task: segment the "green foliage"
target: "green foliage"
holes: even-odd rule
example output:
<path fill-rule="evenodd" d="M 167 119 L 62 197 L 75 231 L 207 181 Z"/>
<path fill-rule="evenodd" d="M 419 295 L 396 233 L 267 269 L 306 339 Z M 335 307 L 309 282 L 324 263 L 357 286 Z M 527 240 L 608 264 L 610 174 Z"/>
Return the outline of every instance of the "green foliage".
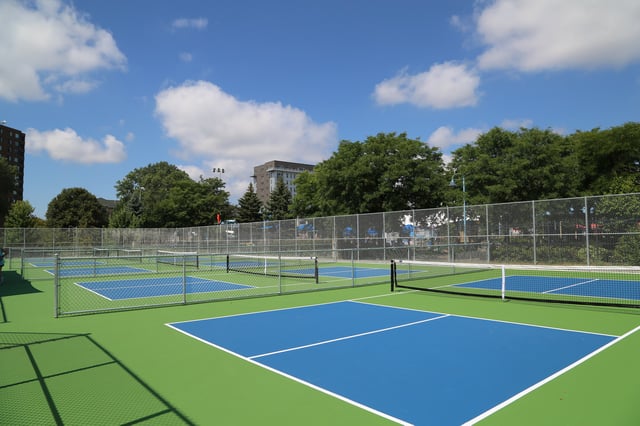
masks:
<path fill-rule="evenodd" d="M 49 203 L 46 214 L 47 226 L 54 228 L 61 228 L 78 227 L 82 228 L 97 227 L 102 227 L 107 225 L 108 221 L 106 209 L 101 205 L 96 197 L 85 189 L 81 188 L 69 188 L 64 190 Z"/>
<path fill-rule="evenodd" d="M 624 265 L 640 265 L 640 235 L 622 235 L 615 247 L 613 256 L 616 263 Z"/>
<path fill-rule="evenodd" d="M 524 242 L 520 243 L 516 241 L 507 241 L 500 243 L 491 246 L 491 262 L 518 263 L 528 263 L 533 257 L 533 250 L 531 245 Z"/>
<path fill-rule="evenodd" d="M 319 207 L 322 203 L 321 197 L 319 195 L 317 173 L 313 173 L 306 171 L 297 176 L 295 182 L 297 195 L 293 199 L 291 205 L 291 210 L 294 217 L 308 217 L 321 216 Z"/>
<path fill-rule="evenodd" d="M 304 174 L 297 180 L 297 194 L 294 203 L 294 211 L 297 215 L 304 211 L 311 211 L 317 215 L 334 215 L 376 212 L 428 207 L 441 204 L 444 200 L 444 193 L 446 185 L 442 155 L 437 148 L 432 148 L 418 140 L 409 139 L 406 134 L 381 133 L 362 142 L 342 141 L 333 156 L 316 166 L 312 178 Z"/>
<path fill-rule="evenodd" d="M 33 213 L 34 213 L 35 209 L 28 201 L 16 201 L 11 207 L 5 221 L 4 226 L 8 228 L 35 228 L 38 224 L 38 220 Z"/>
<path fill-rule="evenodd" d="M 290 218 L 289 209 L 291 205 L 291 194 L 284 182 L 282 178 L 278 178 L 277 181 L 276 188 L 271 192 L 270 197 L 267 203 L 266 210 L 269 220 L 281 220 Z"/>
<path fill-rule="evenodd" d="M 110 227 L 181 227 L 210 225 L 215 223 L 216 214 L 228 215 L 232 210 L 228 200 L 230 195 L 224 188 L 224 182 L 218 178 L 201 179 L 197 182 L 193 181 L 187 173 L 166 162 L 159 162 L 132 171 L 122 180 L 117 182 L 116 189 L 119 200 L 118 204 L 110 219 Z"/>
<path fill-rule="evenodd" d="M 582 170 L 583 178 L 581 184 L 586 194 L 597 194 L 616 193 L 620 190 L 627 192 L 640 192 L 640 123 L 627 123 L 607 130 L 594 129 L 588 132 L 577 132 L 570 137 L 575 147 L 576 156 Z M 624 189 L 618 186 L 624 183 Z"/>
<path fill-rule="evenodd" d="M 238 201 L 237 218 L 238 222 L 255 222 L 263 220 L 263 212 L 262 214 L 263 204 L 255 192 L 252 184 L 250 184 L 244 195 Z"/>
<path fill-rule="evenodd" d="M 509 202 L 557 198 L 573 196 L 578 188 L 576 161 L 569 143 L 565 138 L 549 130 L 525 129 L 515 132 L 495 128 L 479 137 L 475 143 L 466 145 L 454 151 L 451 168 L 466 177 L 469 200 L 476 204 Z"/>
<path fill-rule="evenodd" d="M 592 221 L 594 217 L 596 222 L 601 222 L 602 230 L 606 233 L 614 233 L 637 232 L 640 221 L 640 194 L 631 194 L 624 196 L 616 196 L 601 198 L 597 198 L 597 202 L 593 207 Z"/>

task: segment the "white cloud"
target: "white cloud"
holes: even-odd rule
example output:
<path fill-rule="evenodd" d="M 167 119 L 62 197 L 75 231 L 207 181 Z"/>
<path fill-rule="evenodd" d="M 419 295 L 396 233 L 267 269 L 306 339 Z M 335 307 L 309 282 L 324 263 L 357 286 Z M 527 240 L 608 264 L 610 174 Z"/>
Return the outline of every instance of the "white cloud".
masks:
<path fill-rule="evenodd" d="M 478 12 L 477 29 L 479 37 L 488 48 L 477 58 L 480 69 L 515 69 L 523 71 L 533 71 L 575 68 L 620 67 L 640 60 L 640 2 L 636 0 L 495 0 Z"/>
<path fill-rule="evenodd" d="M 192 165 L 177 165 L 176 167 L 181 170 L 187 173 L 192 180 L 196 181 L 196 182 L 200 180 L 200 177 L 206 177 L 211 175 L 211 172 L 206 171 L 202 168 L 198 166 Z"/>
<path fill-rule="evenodd" d="M 111 34 L 87 21 L 85 17 L 71 6 L 64 5 L 58 0 L 43 0 L 31 2 L 12 0 L 2 0 L 0 4 L 0 14 L 2 21 L 0 32 L 0 98 L 12 101 L 24 100 L 35 101 L 48 99 L 50 90 L 79 93 L 91 90 L 96 84 L 85 78 L 86 74 L 102 69 L 124 69 L 126 58 L 118 48 Z"/>
<path fill-rule="evenodd" d="M 80 94 L 87 93 L 94 89 L 99 84 L 95 81 L 77 79 L 79 80 L 72 79 L 63 82 L 54 86 L 55 90 L 61 93 L 71 93 Z"/>
<path fill-rule="evenodd" d="M 124 144 L 111 135 L 106 135 L 101 142 L 91 139 L 84 139 L 77 134 L 73 129 L 67 128 L 63 130 L 57 129 L 50 131 L 41 132 L 34 129 L 28 129 L 26 133 L 26 148 L 27 152 L 34 154 L 44 151 L 53 159 L 82 164 L 109 163 L 117 163 L 122 161 L 126 158 L 126 154 Z"/>
<path fill-rule="evenodd" d="M 470 25 L 469 20 L 462 17 L 458 15 L 452 15 L 450 18 L 449 22 L 451 26 L 457 29 L 462 32 L 467 32 L 473 29 L 473 25 Z"/>
<path fill-rule="evenodd" d="M 534 122 L 530 119 L 506 119 L 501 123 L 500 127 L 509 130 L 518 130 L 522 128 L 531 128 Z"/>
<path fill-rule="evenodd" d="M 208 19 L 200 17 L 201 18 L 180 18 L 173 21 L 172 26 L 173 29 L 178 29 L 191 28 L 201 30 L 205 29 L 208 25 Z"/>
<path fill-rule="evenodd" d="M 191 53 L 187 52 L 181 52 L 179 55 L 179 59 L 183 62 L 191 62 L 193 58 L 193 56 Z"/>
<path fill-rule="evenodd" d="M 446 126 L 442 126 L 435 130 L 429 137 L 427 142 L 430 146 L 434 146 L 443 149 L 449 149 L 455 146 L 475 142 L 477 138 L 484 131 L 481 129 L 472 128 L 462 129 L 456 132 L 456 131 L 450 127 Z"/>
<path fill-rule="evenodd" d="M 224 181 L 240 179 L 237 184 L 245 191 L 254 166 L 273 160 L 290 161 L 313 164 L 327 158 L 335 147 L 337 141 L 336 126 L 333 122 L 317 124 L 302 110 L 276 102 L 240 101 L 208 81 L 196 81 L 165 89 L 156 95 L 156 112 L 168 136 L 177 140 L 180 146 L 179 156 L 187 160 L 198 159 L 209 171 L 203 176 L 213 176 L 210 168 L 225 168 Z"/>
<path fill-rule="evenodd" d="M 478 88 L 480 79 L 476 71 L 465 65 L 452 62 L 446 62 L 441 64 L 434 64 L 428 71 L 414 75 L 410 75 L 403 71 L 393 78 L 385 80 L 376 85 L 373 96 L 376 102 L 381 105 L 390 105 L 408 103 L 420 107 L 428 107 L 438 109 L 472 106 L 476 104 L 478 99 Z"/>

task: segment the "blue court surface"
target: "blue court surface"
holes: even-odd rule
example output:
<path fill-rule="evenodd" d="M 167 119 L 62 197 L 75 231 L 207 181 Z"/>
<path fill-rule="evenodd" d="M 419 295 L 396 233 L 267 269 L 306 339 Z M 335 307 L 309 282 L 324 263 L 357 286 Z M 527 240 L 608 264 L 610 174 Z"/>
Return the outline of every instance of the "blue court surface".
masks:
<path fill-rule="evenodd" d="M 65 260 L 60 263 L 64 266 L 93 266 L 102 265 L 104 262 L 98 262 L 90 260 Z M 39 268 L 51 268 L 55 267 L 55 261 L 52 259 L 43 259 L 41 260 L 33 260 L 28 262 L 34 267 Z"/>
<path fill-rule="evenodd" d="M 95 267 L 88 267 L 70 268 L 64 267 L 59 270 L 59 277 L 82 277 L 87 276 L 108 275 L 125 274 L 148 273 L 153 272 L 143 268 L 137 268 L 126 266 L 97 266 Z M 53 275 L 55 274 L 55 270 L 47 270 L 45 271 Z"/>
<path fill-rule="evenodd" d="M 458 425 L 481 418 L 501 404 L 517 395 L 533 389 L 613 341 L 617 336 L 595 334 L 444 314 L 347 301 L 319 305 L 168 324 L 172 328 L 263 367 L 401 424 Z"/>
<path fill-rule="evenodd" d="M 505 282 L 505 288 L 507 292 L 524 292 L 544 294 L 553 294 L 616 299 L 640 300 L 640 281 L 584 278 L 553 277 L 539 276 L 507 276 Z M 503 284 L 500 277 L 461 284 L 457 284 L 452 286 L 493 290 L 500 290 Z"/>
<path fill-rule="evenodd" d="M 233 290 L 252 288 L 251 286 L 237 284 L 221 281 L 192 277 L 186 277 L 186 290 L 181 277 L 164 277 L 162 278 L 153 278 L 118 280 L 91 282 L 79 282 L 78 285 L 107 299 L 112 300 L 116 300 L 163 296 L 182 295 L 184 291 L 189 294 Z"/>

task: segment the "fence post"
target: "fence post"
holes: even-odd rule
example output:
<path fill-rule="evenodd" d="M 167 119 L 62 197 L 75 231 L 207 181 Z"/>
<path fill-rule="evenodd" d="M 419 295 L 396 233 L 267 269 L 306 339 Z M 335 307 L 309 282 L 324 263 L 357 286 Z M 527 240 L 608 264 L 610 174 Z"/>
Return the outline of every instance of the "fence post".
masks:
<path fill-rule="evenodd" d="M 485 204 L 485 211 L 486 225 L 485 223 L 487 246 L 487 263 L 490 263 L 491 259 L 491 241 L 489 228 L 490 226 L 489 215 L 489 211 L 488 204 Z"/>
<path fill-rule="evenodd" d="M 533 264 L 536 265 L 537 263 L 537 241 L 536 243 L 537 237 L 536 219 L 535 210 L 535 201 L 531 201 L 532 214 L 533 238 Z"/>
<path fill-rule="evenodd" d="M 447 206 L 446 209 L 447 234 L 447 246 L 448 260 L 451 264 L 452 260 L 451 237 L 450 232 L 450 215 L 449 206 Z"/>
<path fill-rule="evenodd" d="M 282 266 L 281 253 L 278 253 L 278 278 L 279 294 L 283 294 L 282 287 Z M 296 252 L 297 250 L 297 242 L 296 244 Z"/>
<path fill-rule="evenodd" d="M 182 262 L 182 271 L 183 291 L 183 304 L 187 304 L 187 285 L 186 260 L 186 255 L 183 255 Z"/>
<path fill-rule="evenodd" d="M 54 271 L 54 317 L 58 319 L 59 307 L 59 273 L 60 267 L 59 254 L 56 253 L 54 256 L 54 264 L 55 262 Z"/>
<path fill-rule="evenodd" d="M 584 208 L 585 228 L 585 233 L 586 255 L 586 262 L 587 266 L 590 266 L 590 240 L 589 236 L 590 232 L 590 227 L 588 215 L 588 201 L 586 195 L 584 198 L 584 205 L 583 210 Z"/>

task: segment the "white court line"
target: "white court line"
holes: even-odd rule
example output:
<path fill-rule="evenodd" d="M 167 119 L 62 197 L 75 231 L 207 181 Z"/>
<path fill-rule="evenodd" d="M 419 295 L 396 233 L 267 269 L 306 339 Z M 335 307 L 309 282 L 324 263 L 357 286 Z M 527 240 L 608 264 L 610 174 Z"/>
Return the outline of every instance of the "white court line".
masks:
<path fill-rule="evenodd" d="M 578 286 L 598 281 L 598 279 L 592 279 L 594 280 L 589 280 L 562 287 L 545 291 L 541 294 L 545 294 L 554 292 L 559 291 L 577 286 Z"/>
<path fill-rule="evenodd" d="M 486 418 L 540 387 L 576 367 L 596 355 L 636 332 L 640 330 L 640 326 L 639 326 L 592 352 L 587 355 L 539 382 L 533 385 L 474 418 L 464 423 L 462 426 L 470 426 Z"/>
<path fill-rule="evenodd" d="M 304 380 L 252 359 L 244 356 L 207 340 L 196 336 L 180 329 L 171 324 L 167 323 L 165 325 L 187 336 L 232 355 L 284 377 L 342 401 L 396 423 L 405 426 L 413 426 L 412 424 L 383 412 L 336 393 Z"/>
<path fill-rule="evenodd" d="M 447 314 L 436 317 L 427 319 L 380 329 L 342 337 L 300 346 L 285 349 L 268 353 L 261 354 L 248 357 L 250 359 L 254 359 L 268 356 L 302 349 L 345 340 L 351 339 L 368 335 L 380 333 L 392 330 L 415 325 L 428 322 L 435 320 L 444 318 L 450 316 Z"/>
<path fill-rule="evenodd" d="M 372 413 L 401 425 L 410 426 L 410 423 L 331 391 L 262 363 L 254 358 L 266 356 L 270 354 L 257 355 L 250 357 L 244 356 L 226 348 L 177 328 L 173 324 L 201 321 L 194 319 L 164 324 L 185 335 L 237 357 L 294 381 Z M 354 302 L 395 309 L 434 313 L 440 316 L 403 325 L 388 328 L 381 331 L 427 322 L 436 319 L 453 316 L 472 319 L 553 329 L 588 334 L 602 334 L 583 331 L 544 326 L 478 317 L 440 313 L 431 311 L 366 302 L 360 301 L 383 297 L 396 296 L 413 293 L 414 291 L 400 293 L 373 295 L 359 298 L 334 301 L 308 305 L 272 309 L 256 312 L 239 313 L 217 317 L 208 317 L 210 319 L 240 316 L 279 311 L 293 310 L 312 306 L 327 305 L 335 303 Z M 530 392 L 550 381 L 616 343 L 636 331 L 640 330 L 640 326 L 614 340 L 563 369 L 485 412 L 463 424 L 471 425 L 491 415 Z M 309 347 L 368 334 L 379 332 L 378 330 L 357 335 L 349 336 L 275 352 L 271 354 Z"/>

